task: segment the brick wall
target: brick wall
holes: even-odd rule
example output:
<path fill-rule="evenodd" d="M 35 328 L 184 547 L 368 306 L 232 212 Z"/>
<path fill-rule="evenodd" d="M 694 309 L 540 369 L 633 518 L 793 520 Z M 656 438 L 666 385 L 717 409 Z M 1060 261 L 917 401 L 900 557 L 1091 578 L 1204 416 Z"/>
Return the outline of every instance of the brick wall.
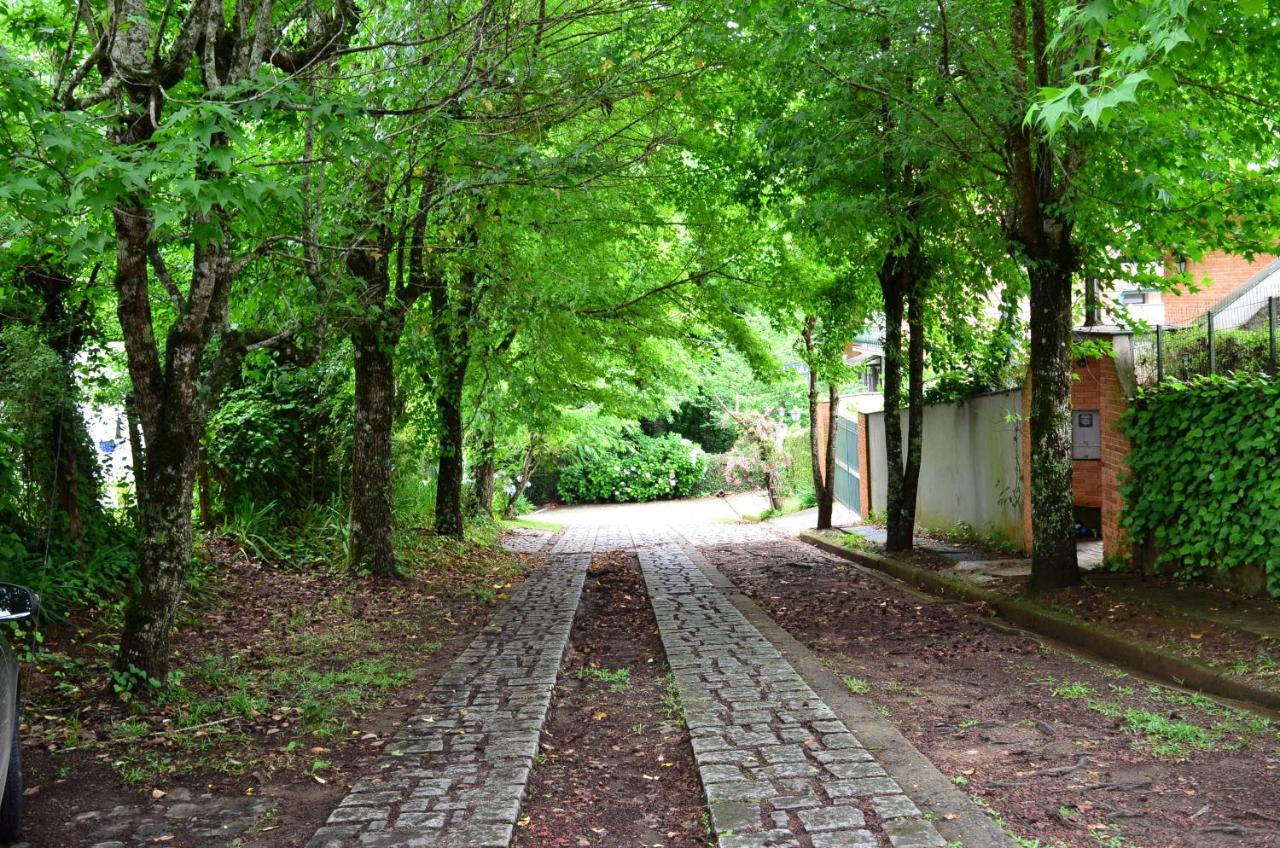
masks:
<path fill-rule="evenodd" d="M 1101 508 L 1104 555 L 1129 560 L 1130 555 L 1120 522 L 1124 506 L 1119 487 L 1130 443 L 1120 427 L 1119 420 L 1128 403 L 1117 373 L 1115 361 L 1109 357 L 1087 359 L 1075 368 L 1078 378 L 1072 386 L 1073 409 L 1099 410 L 1101 431 L 1101 460 L 1077 460 L 1073 462 L 1073 493 L 1076 506 Z M 1031 381 L 1029 375 L 1023 386 L 1023 522 L 1027 540 L 1032 539 L 1030 436 Z"/>
<path fill-rule="evenodd" d="M 1201 262 L 1188 262 L 1187 271 L 1198 283 L 1208 276 L 1208 280 L 1200 291 L 1180 294 L 1166 293 L 1163 298 L 1164 308 L 1164 322 L 1168 324 L 1188 323 L 1202 316 L 1220 301 L 1269 263 L 1277 258 L 1269 255 L 1259 255 L 1251 262 L 1240 256 L 1217 252 L 1206 253 Z"/>
<path fill-rule="evenodd" d="M 1102 463 L 1098 460 L 1073 460 L 1073 493 L 1075 506 L 1097 508 L 1102 506 Z M 1073 410 L 1101 410 L 1098 360 L 1091 360 L 1075 365 L 1071 394 Z"/>
<path fill-rule="evenodd" d="M 1120 479 L 1125 469 L 1125 460 L 1130 448 L 1130 441 L 1121 428 L 1119 419 L 1129 403 L 1119 379 L 1115 361 L 1109 357 L 1092 361 L 1098 364 L 1101 418 L 1101 497 L 1104 555 L 1129 561 L 1131 557 L 1128 544 L 1120 525 L 1124 504 L 1119 488 Z"/>

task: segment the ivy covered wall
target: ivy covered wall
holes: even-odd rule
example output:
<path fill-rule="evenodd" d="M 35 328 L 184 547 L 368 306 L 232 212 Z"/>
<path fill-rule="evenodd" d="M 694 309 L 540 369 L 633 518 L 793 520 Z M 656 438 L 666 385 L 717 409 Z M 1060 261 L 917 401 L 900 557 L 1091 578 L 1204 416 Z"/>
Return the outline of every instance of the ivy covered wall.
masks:
<path fill-rule="evenodd" d="M 1205 577 L 1246 566 L 1263 568 L 1271 595 L 1280 597 L 1280 383 L 1264 377 L 1214 377 L 1200 377 L 1186 383 L 1170 382 L 1141 391 L 1122 422 L 1132 442 L 1128 475 L 1122 487 L 1126 505 L 1123 523 L 1133 543 L 1149 551 L 1149 560 L 1161 570 L 1185 577 Z"/>

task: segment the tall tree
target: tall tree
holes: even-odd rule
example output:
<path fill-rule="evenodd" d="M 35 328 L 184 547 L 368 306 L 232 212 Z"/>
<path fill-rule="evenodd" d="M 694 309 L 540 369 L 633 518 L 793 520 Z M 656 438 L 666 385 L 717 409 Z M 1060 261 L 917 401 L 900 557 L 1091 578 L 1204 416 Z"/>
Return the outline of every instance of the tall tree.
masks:
<path fill-rule="evenodd" d="M 241 0 L 231 5 L 195 2 L 183 9 L 154 9 L 142 0 L 122 0 L 99 9 L 80 3 L 53 72 L 52 101 L 64 111 L 107 115 L 114 162 L 84 177 L 91 192 L 87 202 L 109 206 L 113 225 L 117 305 L 144 448 L 139 504 L 142 539 L 137 570 L 126 611 L 117 666 L 136 680 L 164 679 L 168 669 L 170 632 L 187 577 L 192 543 L 191 508 L 196 461 L 212 396 L 227 371 L 248 348 L 269 343 L 271 336 L 253 337 L 231 330 L 227 321 L 229 296 L 240 272 L 264 251 L 267 241 L 236 251 L 242 236 L 237 224 L 262 202 L 263 175 L 236 165 L 243 121 L 269 104 L 258 94 L 307 71 L 340 47 L 356 22 L 355 8 L 343 0 L 319 9 L 309 2 L 282 9 L 270 0 Z M 175 254 L 190 257 L 186 274 L 172 275 L 168 260 Z M 167 230 L 178 234 L 174 251 L 163 250 L 161 240 Z M 169 115 L 167 106 L 178 93 L 189 105 Z M 167 320 L 157 323 L 153 305 L 157 292 Z"/>

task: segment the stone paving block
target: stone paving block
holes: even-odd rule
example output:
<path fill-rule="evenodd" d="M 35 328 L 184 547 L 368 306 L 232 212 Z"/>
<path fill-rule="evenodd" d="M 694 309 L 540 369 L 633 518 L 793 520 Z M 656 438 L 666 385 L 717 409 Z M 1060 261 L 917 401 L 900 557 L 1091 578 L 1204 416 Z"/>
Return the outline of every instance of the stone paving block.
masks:
<path fill-rule="evenodd" d="M 834 780 L 826 782 L 823 786 L 831 797 L 866 797 L 899 793 L 901 788 L 889 777 L 869 777 L 849 780 Z"/>
<path fill-rule="evenodd" d="M 851 806 L 830 806 L 816 809 L 804 810 L 797 815 L 809 833 L 813 833 L 837 830 L 849 830 L 861 828 L 865 825 L 865 816 L 859 808 Z"/>
<path fill-rule="evenodd" d="M 848 762 L 827 762 L 824 767 L 831 774 L 837 778 L 845 779 L 875 777 L 883 777 L 887 774 L 880 765 L 873 761 L 860 761 Z"/>
<path fill-rule="evenodd" d="M 890 795 L 888 796 L 878 796 L 873 799 L 873 806 L 878 816 L 884 820 L 900 818 L 915 817 L 922 815 L 914 803 L 906 795 Z"/>
<path fill-rule="evenodd" d="M 884 827 L 893 848 L 947 848 L 947 843 L 929 823 L 918 817 L 904 817 L 885 821 Z"/>
<path fill-rule="evenodd" d="M 866 830 L 853 830 L 851 831 L 836 831 L 812 834 L 812 841 L 813 848 L 877 848 L 881 844 L 874 834 Z"/>

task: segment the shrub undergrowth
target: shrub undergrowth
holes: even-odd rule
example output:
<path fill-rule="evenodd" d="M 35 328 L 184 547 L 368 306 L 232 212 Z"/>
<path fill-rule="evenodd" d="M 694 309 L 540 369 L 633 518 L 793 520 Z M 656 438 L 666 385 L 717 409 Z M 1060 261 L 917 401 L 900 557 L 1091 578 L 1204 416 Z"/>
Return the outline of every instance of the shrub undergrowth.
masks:
<path fill-rule="evenodd" d="M 658 437 L 633 434 L 604 449 L 578 452 L 560 471 L 558 491 L 562 500 L 567 503 L 602 502 L 633 502 L 685 497 L 692 494 L 703 476 L 706 463 L 705 455 L 700 447 L 674 434 Z"/>

